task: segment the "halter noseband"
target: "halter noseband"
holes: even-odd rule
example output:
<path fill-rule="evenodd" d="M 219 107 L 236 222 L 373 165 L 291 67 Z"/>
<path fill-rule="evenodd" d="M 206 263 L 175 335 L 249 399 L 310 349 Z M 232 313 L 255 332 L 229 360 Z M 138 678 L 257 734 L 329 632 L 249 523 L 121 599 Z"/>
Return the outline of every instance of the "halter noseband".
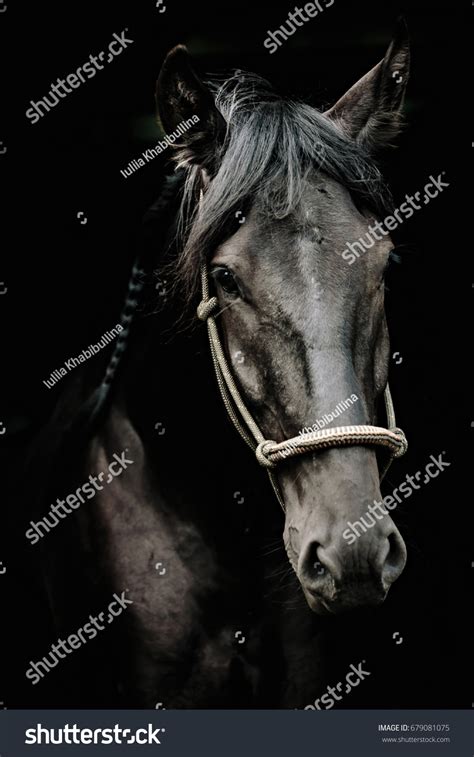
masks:
<path fill-rule="evenodd" d="M 279 462 L 288 458 L 333 447 L 360 445 L 378 445 L 387 449 L 390 456 L 388 462 L 382 472 L 380 478 L 384 477 L 393 459 L 400 457 L 405 453 L 408 445 L 404 432 L 396 426 L 394 408 L 388 384 L 385 389 L 384 396 L 388 428 L 368 425 L 357 425 L 323 429 L 312 432 L 307 432 L 279 443 L 266 439 L 244 403 L 233 377 L 224 352 L 213 313 L 219 305 L 216 296 L 210 296 L 207 264 L 203 263 L 201 271 L 202 299 L 197 309 L 197 315 L 199 319 L 206 322 L 211 353 L 219 389 L 226 409 L 231 421 L 241 436 L 254 452 L 259 463 L 267 469 L 276 496 L 283 510 L 285 506 L 274 470 Z"/>

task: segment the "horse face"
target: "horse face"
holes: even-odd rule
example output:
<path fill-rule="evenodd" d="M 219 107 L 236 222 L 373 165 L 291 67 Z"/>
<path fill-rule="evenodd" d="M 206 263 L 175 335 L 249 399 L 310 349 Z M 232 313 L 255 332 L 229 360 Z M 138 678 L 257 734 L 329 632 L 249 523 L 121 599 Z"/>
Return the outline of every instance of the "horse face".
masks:
<path fill-rule="evenodd" d="M 374 237 L 371 249 L 351 262 L 344 253 L 347 244 L 367 235 L 368 227 L 378 220 L 363 202 L 356 205 L 340 174 L 364 184 L 368 163 L 358 163 L 354 149 L 366 156 L 396 135 L 409 62 L 407 38 L 401 30 L 384 59 L 325 114 L 312 115 L 308 106 L 287 105 L 263 95 L 251 103 L 253 84 L 242 97 L 212 96 L 193 71 L 184 48 L 176 48 L 166 59 L 158 83 L 157 98 L 161 119 L 168 132 L 185 119 L 197 114 L 200 124 L 193 133 L 184 134 L 174 148 L 176 162 L 188 169 L 188 196 L 205 196 L 194 218 L 182 260 L 183 268 L 198 274 L 200 256 L 206 254 L 220 305 L 219 324 L 232 370 L 245 400 L 266 438 L 282 441 L 326 417 L 325 426 L 375 423 L 377 404 L 387 382 L 389 344 L 384 311 L 384 273 L 392 244 L 388 236 Z M 276 470 L 286 507 L 284 538 L 289 559 L 297 574 L 311 609 L 322 614 L 381 602 L 406 563 L 406 550 L 400 535 L 387 511 L 381 510 L 378 466 L 374 450 L 358 446 L 332 449 L 287 460 Z M 317 138 L 321 138 L 322 157 L 308 165 L 306 158 Z M 269 197 L 292 196 L 285 212 L 272 208 Z M 220 208 L 239 219 L 230 233 Z M 348 525 L 357 521 L 364 523 L 357 537 Z M 245 216 L 237 202 L 246 200 Z M 279 159 L 286 170 L 274 169 Z M 310 128 L 317 126 L 313 141 Z"/>
<path fill-rule="evenodd" d="M 376 407 L 387 381 L 389 343 L 384 311 L 384 275 L 392 243 L 386 236 L 352 267 L 336 252 L 344 250 L 346 240 L 361 237 L 374 219 L 359 213 L 344 187 L 316 172 L 307 179 L 299 207 L 289 217 L 276 221 L 256 202 L 238 232 L 219 246 L 212 258 L 210 270 L 219 299 L 219 323 L 233 372 L 248 406 L 266 437 L 282 442 L 318 421 L 326 426 L 373 424 L 376 420 Z M 383 600 L 391 584 L 402 571 L 406 557 L 403 541 L 390 516 L 375 506 L 381 501 L 376 453 L 371 448 L 349 447 L 291 458 L 276 470 L 286 507 L 284 538 L 288 557 L 297 574 L 310 607 L 317 612 L 334 611 L 361 604 L 375 604 Z M 358 521 L 368 525 L 357 538 L 348 526 Z"/>

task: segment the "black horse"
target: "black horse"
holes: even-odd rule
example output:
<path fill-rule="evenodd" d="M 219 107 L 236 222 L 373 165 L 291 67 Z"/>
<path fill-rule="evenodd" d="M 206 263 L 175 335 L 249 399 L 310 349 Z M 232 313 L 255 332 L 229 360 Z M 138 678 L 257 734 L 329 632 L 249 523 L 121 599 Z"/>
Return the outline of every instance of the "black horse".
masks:
<path fill-rule="evenodd" d="M 358 520 L 381 494 L 377 452 L 371 444 L 332 448 L 283 460 L 275 473 L 286 513 L 283 517 L 268 482 L 231 427 L 221 406 L 203 325 L 194 317 L 200 298 L 200 273 L 205 260 L 219 307 L 218 322 L 231 371 L 248 408 L 267 437 L 282 442 L 331 412 L 329 426 L 374 424 L 387 381 L 389 342 L 384 310 L 384 275 L 393 245 L 385 235 L 351 265 L 343 254 L 346 245 L 361 237 L 391 202 L 374 157 L 397 136 L 409 65 L 408 41 L 402 27 L 382 60 L 324 114 L 305 104 L 279 98 L 260 78 L 240 72 L 219 83 L 203 83 L 194 72 L 185 48 L 177 47 L 168 54 L 158 80 L 157 101 L 161 121 L 168 135 L 197 115 L 196 125 L 181 132 L 171 148 L 177 171 L 164 181 L 159 201 L 147 214 L 145 232 L 121 319 L 122 329 L 100 386 L 91 393 L 89 373 L 76 374 L 37 450 L 45 481 L 29 519 L 41 535 L 30 548 L 38 550 L 52 618 L 51 641 L 87 623 L 88 615 L 106 607 L 114 593 L 130 600 L 119 619 L 47 675 L 51 686 L 63 692 L 55 703 L 182 707 L 302 707 L 314 700 L 324 675 L 318 632 L 319 615 L 381 603 L 406 563 L 405 544 L 389 515 L 381 519 L 352 543 L 342 536 L 349 521 Z M 158 293 L 155 310 L 145 318 L 149 290 Z M 67 505 L 48 514 L 48 505 L 60 495 Z M 158 291 L 152 275 L 159 270 Z"/>

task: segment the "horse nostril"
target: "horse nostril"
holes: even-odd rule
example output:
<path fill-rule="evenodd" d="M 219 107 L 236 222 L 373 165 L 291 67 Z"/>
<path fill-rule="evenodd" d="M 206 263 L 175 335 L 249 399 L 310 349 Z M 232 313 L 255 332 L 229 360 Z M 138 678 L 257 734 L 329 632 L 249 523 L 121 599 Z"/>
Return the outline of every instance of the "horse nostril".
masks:
<path fill-rule="evenodd" d="M 382 583 L 385 590 L 388 590 L 390 586 L 400 575 L 404 568 L 406 561 L 406 547 L 399 532 L 396 528 L 387 535 L 388 547 L 388 551 L 382 569 Z"/>
<path fill-rule="evenodd" d="M 326 571 L 326 569 L 324 565 L 318 560 L 316 560 L 313 565 L 313 571 L 315 572 L 316 576 L 321 576 L 325 575 Z"/>
<path fill-rule="evenodd" d="M 325 576 L 328 572 L 327 568 L 321 561 L 318 556 L 318 550 L 321 545 L 317 542 L 312 542 L 308 548 L 303 562 L 301 566 L 301 570 L 306 580 L 311 582 L 319 579 Z"/>

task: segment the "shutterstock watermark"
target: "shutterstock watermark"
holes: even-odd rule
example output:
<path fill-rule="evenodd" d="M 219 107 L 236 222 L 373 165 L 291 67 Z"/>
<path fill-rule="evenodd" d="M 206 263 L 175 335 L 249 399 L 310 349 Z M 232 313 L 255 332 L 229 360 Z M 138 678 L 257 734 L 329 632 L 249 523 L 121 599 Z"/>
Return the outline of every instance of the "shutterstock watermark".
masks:
<path fill-rule="evenodd" d="M 89 615 L 89 621 L 74 633 L 69 635 L 66 640 L 60 639 L 51 645 L 51 651 L 40 660 L 35 662 L 30 661 L 30 667 L 25 674 L 28 679 L 35 685 L 63 659 L 68 655 L 96 637 L 99 631 L 103 631 L 106 626 L 99 622 L 104 620 L 105 612 L 101 612 L 98 616 Z M 115 592 L 113 595 L 113 600 L 108 606 L 107 624 L 112 623 L 115 618 L 119 616 L 128 605 L 133 604 L 133 600 L 127 599 L 124 596 L 128 590 L 124 590 L 119 597 Z M 112 608 L 118 604 L 118 610 L 116 613 Z"/>
<path fill-rule="evenodd" d="M 299 435 L 316 433 L 319 430 L 323 428 L 328 424 L 332 422 L 356 402 L 357 402 L 359 398 L 356 394 L 353 394 L 348 398 L 339 403 L 333 411 L 328 414 L 325 414 L 310 427 L 305 427 L 299 431 Z M 290 449 L 281 452 L 283 457 L 287 457 L 290 453 Z M 288 448 L 296 448 L 296 444 L 289 443 Z"/>
<path fill-rule="evenodd" d="M 131 160 L 126 169 L 119 171 L 126 178 L 133 174 L 137 170 L 145 165 L 164 151 L 169 146 L 176 142 L 176 139 L 193 126 L 198 123 L 200 119 L 197 115 L 193 115 L 190 119 L 181 122 L 175 130 L 169 134 L 165 135 L 162 141 L 158 141 L 157 145 L 153 148 L 150 148 L 143 152 L 141 157 Z"/>
<path fill-rule="evenodd" d="M 115 744 L 161 745 L 158 735 L 165 733 L 165 728 L 156 728 L 149 722 L 146 728 L 137 728 L 134 733 L 130 728 L 123 728 L 116 723 L 113 728 L 97 728 L 93 729 L 80 727 L 76 724 L 66 724 L 59 728 L 44 727 L 41 723 L 37 723 L 35 728 L 28 728 L 25 732 L 25 745 L 37 745 L 50 744 L 54 745 L 67 744 L 102 744 L 106 745 Z"/>
<path fill-rule="evenodd" d="M 286 23 L 290 29 L 288 30 L 283 23 L 276 31 L 267 31 L 268 36 L 263 43 L 272 55 L 288 38 L 294 34 L 298 27 L 301 27 L 310 20 L 334 4 L 335 0 L 323 0 L 324 8 L 319 0 L 313 2 L 309 2 L 305 4 L 303 9 L 295 6 L 294 10 L 288 14 Z"/>
<path fill-rule="evenodd" d="M 79 87 L 89 79 L 93 78 L 97 72 L 104 69 L 104 65 L 98 61 L 103 61 L 106 53 L 100 52 L 97 56 L 89 55 L 89 61 L 83 64 L 76 69 L 75 73 L 68 74 L 65 79 L 58 78 L 56 84 L 51 84 L 51 88 L 48 95 L 36 102 L 30 101 L 31 108 L 28 109 L 25 114 L 32 124 L 36 123 L 48 112 L 59 103 L 60 99 L 63 99 L 75 89 Z M 128 26 L 120 34 L 114 33 L 113 39 L 108 46 L 108 55 L 105 62 L 109 63 L 131 44 L 133 40 L 127 38 L 124 33 L 128 31 Z"/>
<path fill-rule="evenodd" d="M 92 499 L 98 491 L 105 489 L 98 481 L 103 482 L 104 472 L 99 472 L 98 476 L 89 475 L 88 481 L 76 489 L 75 493 L 71 493 L 66 496 L 64 500 L 57 498 L 56 503 L 52 505 L 47 515 L 42 518 L 38 522 L 30 521 L 30 528 L 26 531 L 25 535 L 32 545 L 36 544 L 39 540 L 62 520 L 66 518 L 72 511 L 78 509 L 85 501 L 84 494 L 87 500 Z M 123 471 L 134 462 L 124 457 L 128 450 L 126 450 L 119 455 L 115 452 L 113 456 L 114 460 L 108 465 L 108 475 L 105 483 L 110 484 L 113 479 L 121 475 Z M 40 530 L 43 529 L 45 533 Z"/>
<path fill-rule="evenodd" d="M 341 254 L 342 258 L 351 265 L 363 254 L 374 246 L 376 241 L 380 241 L 405 221 L 412 217 L 414 213 L 440 195 L 450 184 L 442 181 L 443 171 L 437 178 L 430 176 L 430 181 L 424 187 L 423 205 L 421 203 L 421 191 L 417 192 L 413 195 L 405 194 L 406 201 L 390 215 L 383 220 L 374 222 L 368 229 L 367 233 L 356 241 L 347 244 Z"/>
<path fill-rule="evenodd" d="M 325 693 L 312 704 L 306 706 L 304 710 L 327 709 L 331 709 L 334 705 L 336 701 L 340 701 L 344 698 L 335 691 L 341 693 L 344 686 L 344 682 L 338 682 L 335 687 L 328 686 Z M 353 688 L 357 687 L 365 678 L 372 674 L 361 667 L 367 662 L 363 660 L 356 666 L 353 664 L 350 665 L 350 671 L 346 674 L 345 679 L 346 685 L 343 693 L 349 694 Z M 356 680 L 352 680 L 354 675 Z"/>
<path fill-rule="evenodd" d="M 357 520 L 353 522 L 348 521 L 348 528 L 343 531 L 343 537 L 349 544 L 353 544 L 361 535 L 374 526 L 377 521 L 388 515 L 388 511 L 394 510 L 402 501 L 399 495 L 399 491 L 403 496 L 403 499 L 410 497 L 414 490 L 419 490 L 421 487 L 414 481 L 419 481 L 423 473 L 419 471 L 413 476 L 406 474 L 405 480 L 400 486 L 394 489 L 391 495 L 387 495 L 381 502 L 374 501 L 373 505 L 368 505 L 368 513 L 366 513 Z M 431 454 L 430 461 L 425 467 L 425 475 L 422 482 L 425 485 L 435 478 L 448 467 L 452 464 L 441 459 L 446 453 L 444 450 L 437 458 Z M 430 469 L 434 469 L 432 473 Z"/>

